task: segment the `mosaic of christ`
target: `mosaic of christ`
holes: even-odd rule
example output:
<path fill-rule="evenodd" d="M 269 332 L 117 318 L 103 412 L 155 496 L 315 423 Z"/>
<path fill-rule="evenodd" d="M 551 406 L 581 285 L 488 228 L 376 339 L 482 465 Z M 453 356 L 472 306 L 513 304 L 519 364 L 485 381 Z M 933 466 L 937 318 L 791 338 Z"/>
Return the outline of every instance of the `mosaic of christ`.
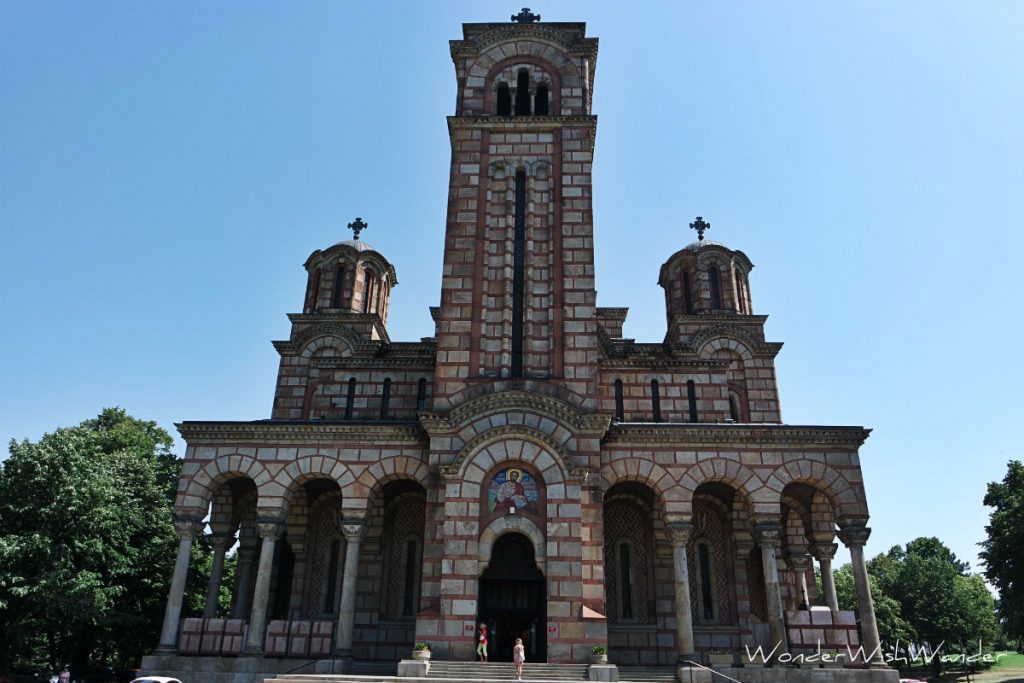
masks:
<path fill-rule="evenodd" d="M 488 511 L 493 512 L 508 513 L 525 511 L 536 513 L 538 506 L 538 494 L 536 480 L 527 472 L 519 468 L 508 468 L 498 472 L 492 480 L 488 488 Z"/>

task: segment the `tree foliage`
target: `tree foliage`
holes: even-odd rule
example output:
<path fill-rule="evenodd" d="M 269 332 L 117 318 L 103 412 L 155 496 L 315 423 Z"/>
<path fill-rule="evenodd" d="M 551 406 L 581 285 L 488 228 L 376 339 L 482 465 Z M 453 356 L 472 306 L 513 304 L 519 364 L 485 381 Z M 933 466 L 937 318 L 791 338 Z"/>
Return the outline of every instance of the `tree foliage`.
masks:
<path fill-rule="evenodd" d="M 921 537 L 903 547 L 895 546 L 886 553 L 877 556 L 867 563 L 879 630 L 882 640 L 892 646 L 896 641 L 926 643 L 936 648 L 943 644 L 946 651 L 969 649 L 981 640 L 990 645 L 999 637 L 999 628 L 995 615 L 995 603 L 981 576 L 969 574 L 969 564 L 960 560 L 936 537 Z M 837 595 L 841 609 L 856 609 L 852 569 L 848 564 L 835 571 Z"/>
<path fill-rule="evenodd" d="M 154 423 L 134 419 L 119 409 L 105 409 L 97 418 L 44 435 L 38 442 L 10 442 L 10 456 L 0 469 L 0 667 L 15 662 L 54 666 L 68 662 L 80 667 L 99 661 L 130 665 L 156 644 L 177 547 L 172 518 L 172 505 L 180 461 L 171 453 L 172 437 Z M 205 562 L 201 551 L 193 557 L 197 569 Z"/>
<path fill-rule="evenodd" d="M 1024 640 L 1024 466 L 1019 460 L 1009 462 L 1007 472 L 1002 481 L 989 484 L 983 501 L 985 505 L 994 508 L 986 527 L 987 539 L 980 544 L 983 549 L 980 554 L 986 567 L 985 575 L 999 592 L 999 612 L 1005 631 L 1010 638 Z"/>

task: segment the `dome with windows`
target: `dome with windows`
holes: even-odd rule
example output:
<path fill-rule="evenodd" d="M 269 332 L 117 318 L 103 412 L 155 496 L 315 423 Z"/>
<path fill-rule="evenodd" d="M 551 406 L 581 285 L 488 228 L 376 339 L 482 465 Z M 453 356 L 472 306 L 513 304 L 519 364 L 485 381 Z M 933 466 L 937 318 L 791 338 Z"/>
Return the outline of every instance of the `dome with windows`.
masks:
<path fill-rule="evenodd" d="M 712 314 L 752 314 L 748 275 L 754 266 L 742 251 L 732 249 L 720 242 L 703 238 L 703 232 L 711 226 L 699 216 L 690 226 L 697 230 L 701 238 L 673 254 L 660 269 L 659 283 L 666 291 L 667 316 L 670 320 L 677 315 Z"/>

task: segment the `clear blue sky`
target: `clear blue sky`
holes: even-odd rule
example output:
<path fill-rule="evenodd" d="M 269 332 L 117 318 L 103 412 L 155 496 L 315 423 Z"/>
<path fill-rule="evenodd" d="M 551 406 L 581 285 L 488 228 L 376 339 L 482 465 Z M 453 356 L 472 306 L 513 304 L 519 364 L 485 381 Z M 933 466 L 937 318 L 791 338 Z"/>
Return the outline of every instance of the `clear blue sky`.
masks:
<path fill-rule="evenodd" d="M 1016 431 L 1022 423 L 1020 256 L 1024 249 L 1024 3 L 928 2 L 546 2 L 532 7 L 547 20 L 584 21 L 601 42 L 593 109 L 599 118 L 594 178 L 599 305 L 631 307 L 625 334 L 643 341 L 661 341 L 665 331 L 663 296 L 656 283 L 660 263 L 694 238 L 686 224 L 700 213 L 714 225 L 708 237 L 744 250 L 757 266 L 751 279 L 755 311 L 770 314 L 768 337 L 787 344 L 777 360 L 784 419 L 790 424 L 855 424 L 875 428 L 861 455 L 873 520 L 872 554 L 920 535 L 937 535 L 973 564 L 987 515 L 981 504 L 985 483 L 1003 477 L 1007 459 L 1024 457 Z M 35 438 L 115 405 L 167 427 L 186 419 L 268 418 L 278 358 L 269 341 L 288 336 L 287 312 L 299 311 L 306 279 L 301 265 L 311 251 L 347 237 L 345 226 L 358 213 L 371 224 L 364 237 L 389 257 L 399 271 L 389 327 L 393 339 L 414 340 L 433 334 L 427 306 L 438 304 L 449 150 L 444 116 L 453 113 L 456 86 L 446 41 L 461 36 L 461 22 L 505 21 L 523 2 L 7 2 L 0 3 L 0 327 L 0 438 Z"/>

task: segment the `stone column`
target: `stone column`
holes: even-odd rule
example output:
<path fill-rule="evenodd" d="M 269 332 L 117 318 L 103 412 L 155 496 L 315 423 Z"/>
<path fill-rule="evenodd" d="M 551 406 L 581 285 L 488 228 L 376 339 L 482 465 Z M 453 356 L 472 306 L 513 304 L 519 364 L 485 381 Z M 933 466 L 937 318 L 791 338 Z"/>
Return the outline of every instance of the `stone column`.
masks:
<path fill-rule="evenodd" d="M 788 646 L 776 559 L 776 553 L 781 545 L 781 526 L 777 524 L 769 524 L 755 526 L 755 538 L 761 550 L 766 594 L 766 603 L 773 648 L 777 643 L 779 652 L 784 652 L 788 650 Z"/>
<path fill-rule="evenodd" d="M 246 654 L 262 654 L 264 647 L 265 633 L 271 581 L 276 544 L 277 540 L 285 530 L 282 522 L 276 520 L 258 521 L 257 526 L 259 535 L 262 540 L 259 563 L 253 597 L 248 636 L 245 650 Z"/>
<path fill-rule="evenodd" d="M 246 619 L 249 613 L 252 590 L 253 563 L 255 559 L 256 551 L 255 546 L 247 545 L 241 545 L 238 551 L 237 566 L 236 592 L 234 605 L 232 611 L 232 618 L 241 619 Z"/>
<path fill-rule="evenodd" d="M 201 533 L 203 526 L 202 521 L 192 518 L 183 517 L 174 519 L 174 526 L 179 538 L 179 545 L 161 632 L 160 640 L 156 651 L 162 653 L 176 653 L 177 638 L 179 629 L 181 612 L 193 540 Z"/>
<path fill-rule="evenodd" d="M 366 526 L 363 520 L 350 519 L 342 522 L 342 529 L 346 539 L 346 547 L 343 578 L 339 611 L 338 630 L 335 653 L 337 657 L 347 660 L 351 660 L 354 626 L 356 587 L 359 561 L 360 557 L 360 544 L 366 530 Z"/>
<path fill-rule="evenodd" d="M 673 551 L 675 582 L 675 611 L 677 624 L 676 629 L 677 662 L 681 664 L 695 658 L 695 649 L 692 620 L 692 610 L 690 597 L 687 556 L 687 546 L 693 527 L 691 523 L 671 523 L 666 527 L 672 543 Z"/>
<path fill-rule="evenodd" d="M 884 661 L 881 655 L 880 642 L 867 570 L 864 558 L 864 546 L 871 532 L 870 528 L 862 526 L 848 526 L 838 532 L 839 538 L 850 551 L 858 609 L 864 648 L 868 666 L 884 666 Z"/>
<path fill-rule="evenodd" d="M 831 564 L 839 545 L 834 543 L 817 543 L 810 546 L 811 553 L 818 562 L 820 567 L 824 602 L 834 613 L 839 611 L 835 584 Z"/>
<path fill-rule="evenodd" d="M 235 538 L 231 534 L 214 533 L 209 536 L 213 554 L 212 564 L 204 613 L 204 618 L 213 618 L 217 617 L 221 583 L 225 556 L 227 550 L 234 542 Z"/>
<path fill-rule="evenodd" d="M 790 556 L 788 562 L 789 567 L 793 573 L 796 580 L 796 589 L 798 593 L 796 603 L 798 609 L 809 609 L 809 595 L 807 585 L 807 573 L 811 567 L 811 560 L 810 556 L 804 553 L 797 553 Z"/>

